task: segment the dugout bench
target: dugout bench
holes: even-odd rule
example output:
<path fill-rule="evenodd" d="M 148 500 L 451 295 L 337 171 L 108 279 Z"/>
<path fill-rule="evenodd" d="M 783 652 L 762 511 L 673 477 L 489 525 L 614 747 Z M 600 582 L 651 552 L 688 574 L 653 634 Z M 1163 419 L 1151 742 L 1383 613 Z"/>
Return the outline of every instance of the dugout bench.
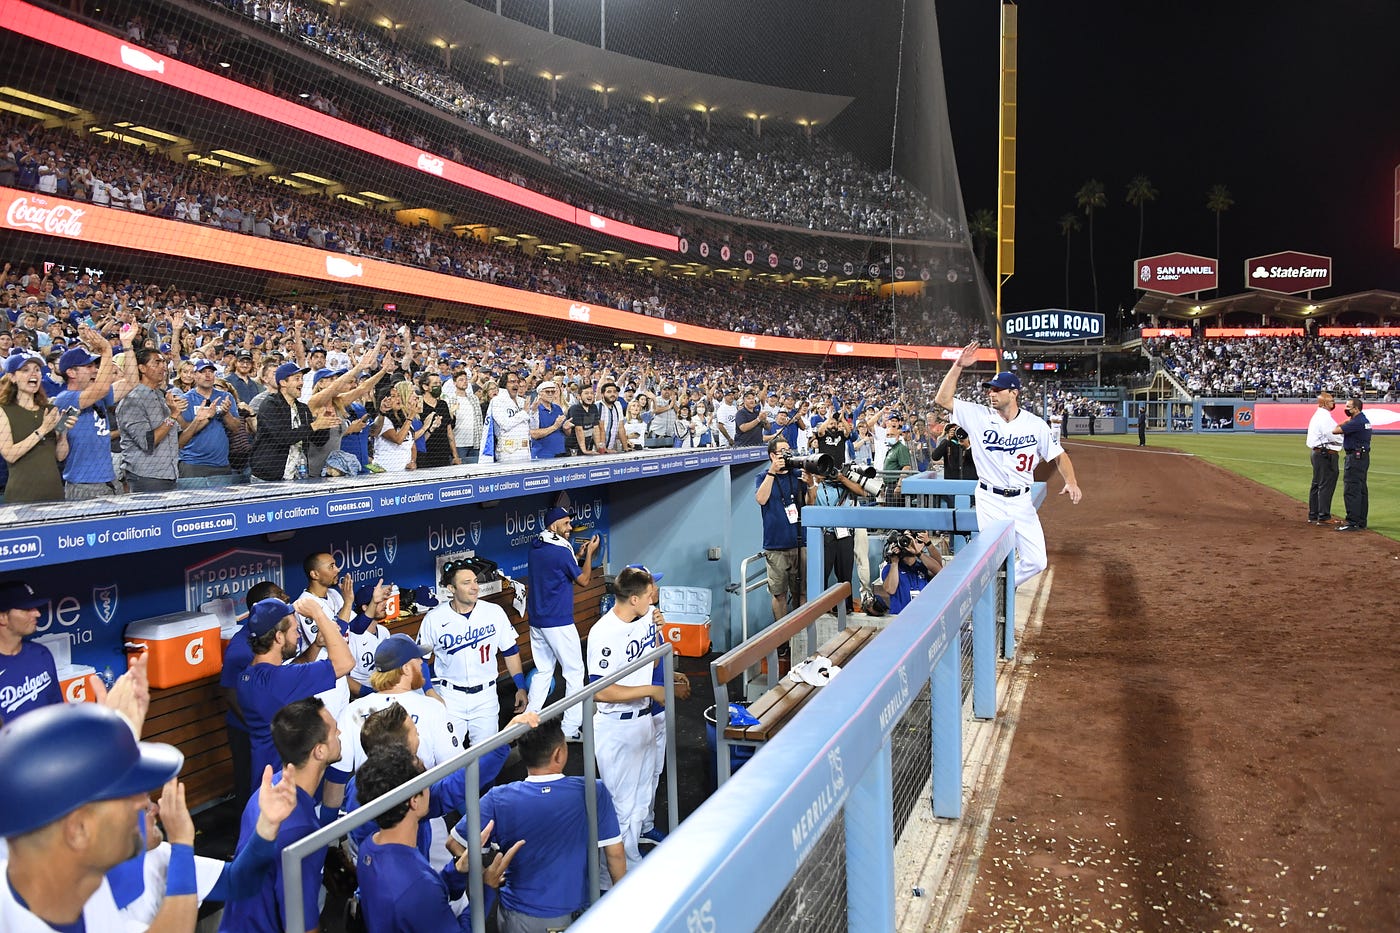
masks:
<path fill-rule="evenodd" d="M 748 710 L 758 721 L 757 725 L 728 725 L 729 684 L 766 659 L 769 672 L 779 672 L 778 647 L 805 629 L 808 653 L 826 656 L 836 665 L 843 666 L 878 633 L 878 629 L 864 626 L 848 627 L 844 601 L 850 593 L 850 582 L 843 582 L 833 586 L 711 662 L 710 668 L 715 701 L 717 783 L 722 785 L 731 775 L 730 747 L 736 745 L 756 748 L 771 738 L 794 716 L 819 688 L 805 682 L 796 682 L 785 676 L 769 679 L 777 682 L 749 706 Z M 839 629 L 835 636 L 815 650 L 817 619 L 831 611 L 836 613 Z"/>

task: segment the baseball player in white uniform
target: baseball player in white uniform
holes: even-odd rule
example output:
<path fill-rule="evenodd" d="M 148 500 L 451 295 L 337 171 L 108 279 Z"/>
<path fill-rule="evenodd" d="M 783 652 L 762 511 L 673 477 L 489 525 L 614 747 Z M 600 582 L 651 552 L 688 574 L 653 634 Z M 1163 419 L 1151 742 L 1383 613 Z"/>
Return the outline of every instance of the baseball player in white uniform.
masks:
<path fill-rule="evenodd" d="M 355 612 L 345 636 L 355 660 L 355 666 L 347 677 L 358 685 L 355 692 L 359 696 L 364 696 L 369 692 L 362 688 L 369 686 L 376 670 L 375 654 L 380 644 L 390 636 L 389 630 L 379 622 L 386 616 L 386 605 L 391 589 L 380 580 L 373 583 L 365 583 L 356 588 L 353 597 L 353 608 Z"/>
<path fill-rule="evenodd" d="M 354 614 L 351 603 L 353 582 L 348 574 L 341 576 L 341 570 L 331 553 L 318 552 L 306 557 L 303 566 L 309 581 L 302 595 L 314 599 L 325 611 L 327 617 L 337 620 L 348 642 L 348 624 Z M 332 715 L 338 719 L 351 701 L 348 675 L 337 679 L 335 687 L 318 695 Z M 319 629 L 317 621 L 299 612 L 297 616 L 303 647 L 316 643 Z M 328 655 L 323 647 L 314 660 L 324 660 Z"/>
<path fill-rule="evenodd" d="M 647 807 L 640 834 L 639 845 L 658 844 L 666 838 L 667 833 L 655 826 L 655 796 L 666 762 L 667 725 L 664 705 L 654 701 L 649 706 L 653 740 L 652 778 L 647 796 Z M 665 574 L 651 571 L 641 564 L 630 564 L 629 568 L 648 572 L 654 580 L 650 595 L 651 606 L 636 624 L 646 626 L 657 633 L 652 647 L 661 644 L 662 632 L 666 621 L 661 606 L 659 583 Z M 676 700 L 684 700 L 690 698 L 690 686 L 687 676 L 676 670 L 673 677 Z M 664 686 L 662 667 L 658 664 L 653 667 L 652 684 Z"/>
<path fill-rule="evenodd" d="M 961 372 L 975 361 L 979 344 L 975 341 L 964 347 L 941 383 L 934 401 L 952 412 L 953 420 L 968 432 L 979 479 L 979 491 L 975 500 L 980 525 L 993 520 L 1010 520 L 1017 534 L 1015 584 L 1019 585 L 1045 569 L 1047 561 L 1044 533 L 1030 495 L 1036 464 L 1054 460 L 1065 485 L 1062 491 L 1077 505 L 1082 496 L 1071 461 L 1043 419 L 1019 407 L 1020 378 L 1011 371 L 1002 372 L 982 384 L 988 391 L 989 407 L 955 399 L 954 394 Z"/>
<path fill-rule="evenodd" d="M 415 725 L 420 740 L 418 756 L 429 770 L 461 751 L 459 739 L 443 702 L 426 696 L 421 690 L 424 684 L 422 657 L 432 652 L 405 634 L 390 635 L 375 651 L 375 673 L 371 685 L 378 691 L 354 700 L 338 720 L 342 746 L 342 758 L 335 768 L 348 773 L 356 772 L 366 759 L 359 737 L 364 722 L 373 713 L 393 705 L 403 706 Z"/>
<path fill-rule="evenodd" d="M 664 701 L 664 687 L 653 683 L 653 670 L 645 666 L 598 693 L 594 725 L 598 771 L 614 801 L 629 870 L 640 862 L 638 843 L 655 788 L 655 733 L 649 704 Z M 657 645 L 657 628 L 648 621 L 654 587 L 652 576 L 645 569 L 628 567 L 614 581 L 615 606 L 592 627 L 588 639 L 588 669 L 590 682 L 607 677 Z"/>
<path fill-rule="evenodd" d="M 486 419 L 493 434 L 494 462 L 499 463 L 529 461 L 531 457 L 530 442 L 530 406 L 527 399 L 519 394 L 521 377 L 513 372 L 506 372 L 502 386 L 489 404 L 486 414 Z M 492 462 L 484 450 L 480 459 L 484 462 Z"/>
<path fill-rule="evenodd" d="M 460 736 L 467 734 L 474 745 L 499 731 L 499 701 L 496 688 L 499 654 L 517 687 L 514 712 L 524 711 L 527 701 L 526 686 L 514 630 L 503 609 L 493 603 L 479 600 L 478 564 L 472 559 L 445 563 L 440 583 L 451 592 L 451 600 L 430 610 L 423 618 L 418 634 L 417 643 L 433 650 L 434 683 Z"/>

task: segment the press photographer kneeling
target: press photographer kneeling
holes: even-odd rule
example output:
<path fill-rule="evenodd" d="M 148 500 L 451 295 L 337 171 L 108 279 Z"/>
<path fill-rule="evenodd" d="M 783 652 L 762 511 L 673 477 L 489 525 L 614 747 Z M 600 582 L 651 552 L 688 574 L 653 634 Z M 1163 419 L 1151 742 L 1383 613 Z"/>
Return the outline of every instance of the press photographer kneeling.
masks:
<path fill-rule="evenodd" d="M 880 572 L 882 589 L 889 605 L 889 613 L 898 615 L 922 589 L 943 567 L 942 556 L 933 548 L 930 534 L 926 531 L 914 532 L 900 530 L 890 533 L 884 552 L 885 561 Z"/>

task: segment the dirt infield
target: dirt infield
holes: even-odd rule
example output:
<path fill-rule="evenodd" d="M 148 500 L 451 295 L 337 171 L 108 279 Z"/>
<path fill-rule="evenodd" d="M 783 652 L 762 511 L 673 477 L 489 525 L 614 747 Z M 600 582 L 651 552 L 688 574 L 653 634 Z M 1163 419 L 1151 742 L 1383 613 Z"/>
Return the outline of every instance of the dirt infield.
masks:
<path fill-rule="evenodd" d="M 1215 929 L 1397 930 L 1400 922 L 1400 545 L 1373 534 L 1345 535 L 1306 524 L 1303 505 L 1198 459 L 1147 449 L 1077 444 L 1070 447 L 1086 497 L 1078 508 L 1053 495 L 1042 512 L 1055 579 L 1043 628 L 1022 647 L 1034 653 L 1029 687 L 963 930 L 1126 929 Z"/>

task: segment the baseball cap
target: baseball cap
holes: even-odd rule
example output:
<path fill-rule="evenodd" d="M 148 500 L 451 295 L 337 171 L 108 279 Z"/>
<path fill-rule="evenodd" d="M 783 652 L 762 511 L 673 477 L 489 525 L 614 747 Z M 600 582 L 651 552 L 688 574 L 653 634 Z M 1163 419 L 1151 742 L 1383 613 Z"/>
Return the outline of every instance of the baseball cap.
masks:
<path fill-rule="evenodd" d="M 649 574 L 652 578 L 653 582 L 659 584 L 664 574 L 660 572 L 652 572 L 643 564 L 637 563 L 627 565 L 625 569 L 635 569 Z"/>
<path fill-rule="evenodd" d="M 356 588 L 354 592 L 354 608 L 358 609 L 362 606 L 369 604 L 373 601 L 375 591 L 380 581 L 376 581 L 363 584 Z"/>
<path fill-rule="evenodd" d="M 65 374 L 70 368 L 90 365 L 100 359 L 92 354 L 82 347 L 75 347 L 65 351 L 59 359 L 57 369 L 60 374 Z"/>
<path fill-rule="evenodd" d="M 185 756 L 172 745 L 138 742 L 127 722 L 116 712 L 96 703 L 50 705 L 29 713 L 0 728 L 0 799 L 20 803 L 0 811 L 0 837 L 13 837 L 44 827 L 90 802 L 123 798 L 156 789 L 179 772 Z"/>
<path fill-rule="evenodd" d="M 386 672 L 398 669 L 415 659 L 426 658 L 433 650 L 428 646 L 421 646 L 406 634 L 397 633 L 380 643 L 375 652 L 375 669 L 380 672 Z"/>
<path fill-rule="evenodd" d="M 14 375 L 24 366 L 31 362 L 33 362 L 42 366 L 42 361 L 40 357 L 21 352 L 13 354 L 6 359 L 4 368 L 7 375 Z"/>
<path fill-rule="evenodd" d="M 549 390 L 557 389 L 557 385 L 552 381 L 547 380 L 540 383 L 536 388 L 537 392 L 542 392 Z"/>
<path fill-rule="evenodd" d="M 252 352 L 247 350 L 243 350 L 237 353 L 237 359 L 247 359 L 251 360 L 254 358 Z"/>
<path fill-rule="evenodd" d="M 570 510 L 559 506 L 557 506 L 548 510 L 545 515 L 545 525 L 548 526 L 553 524 L 563 518 L 572 518 L 574 513 Z"/>
<path fill-rule="evenodd" d="M 205 359 L 202 359 L 195 361 L 195 371 L 197 372 L 213 370 L 211 371 L 217 371 L 217 365 L 212 361 Z"/>
<path fill-rule="evenodd" d="M 1008 371 L 1003 371 L 992 378 L 983 382 L 982 386 L 1001 390 L 1014 389 L 1021 389 L 1021 382 L 1019 378 L 1015 373 Z"/>
<path fill-rule="evenodd" d="M 275 629 L 284 617 L 295 613 L 292 606 L 276 598 L 268 598 L 255 603 L 251 609 L 246 625 L 248 637 L 260 637 Z"/>
<path fill-rule="evenodd" d="M 47 598 L 37 596 L 29 584 L 17 581 L 0 584 L 0 612 L 6 612 L 16 609 L 34 609 L 42 607 L 48 602 Z"/>
<path fill-rule="evenodd" d="M 310 371 L 309 368 L 299 366 L 294 362 L 288 362 L 282 364 L 276 369 L 274 377 L 276 384 L 280 385 L 281 382 L 290 377 L 297 374 L 304 374 Z"/>

